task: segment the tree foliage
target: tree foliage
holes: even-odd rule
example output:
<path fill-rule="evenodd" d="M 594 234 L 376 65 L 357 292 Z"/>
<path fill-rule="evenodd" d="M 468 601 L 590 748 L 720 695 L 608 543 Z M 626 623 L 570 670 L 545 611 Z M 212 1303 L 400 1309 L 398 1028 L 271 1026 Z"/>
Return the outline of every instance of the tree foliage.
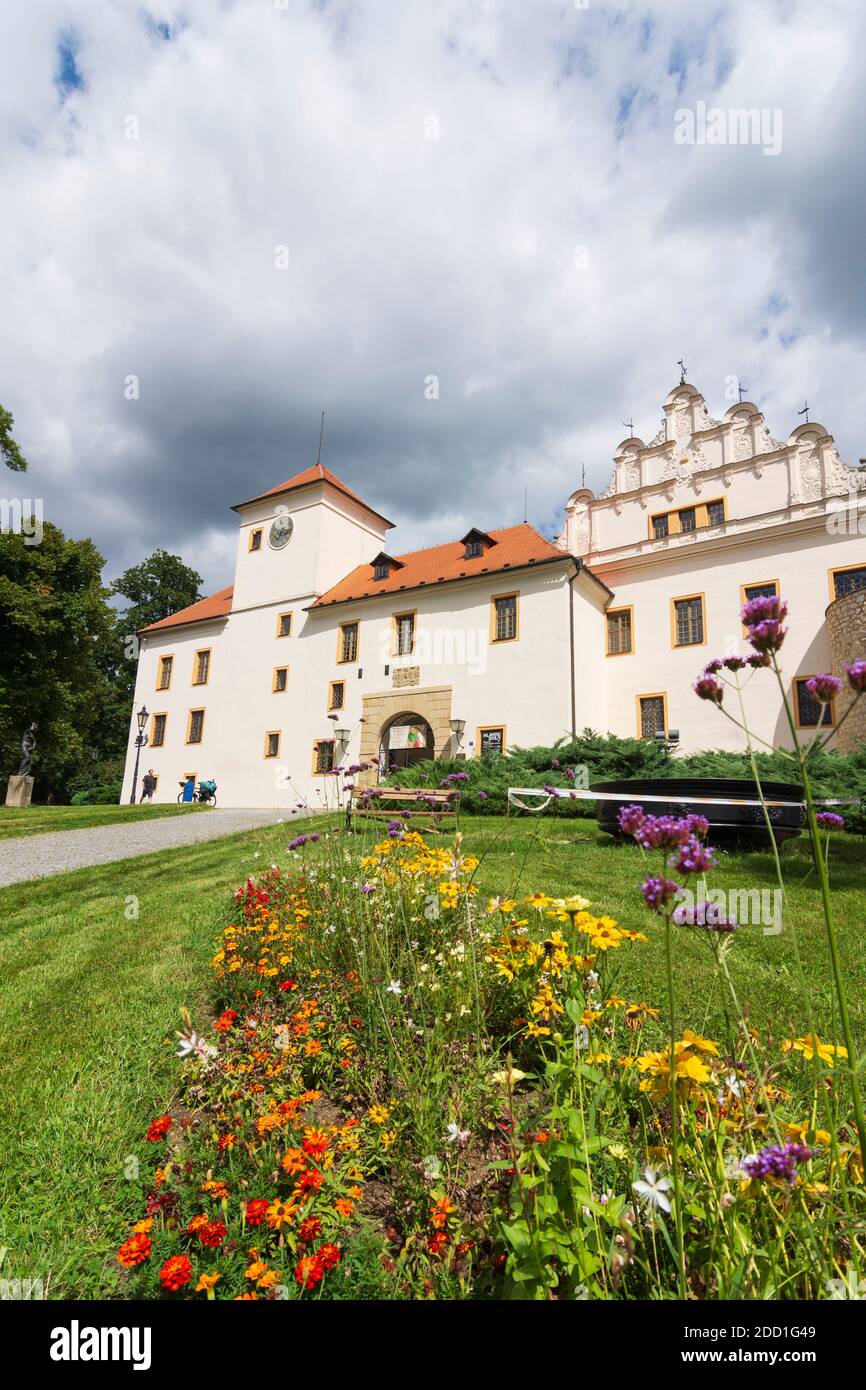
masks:
<path fill-rule="evenodd" d="M 7 467 L 15 471 L 26 471 L 27 463 L 17 443 L 12 434 L 14 419 L 12 414 L 0 404 L 0 455 Z"/>
<path fill-rule="evenodd" d="M 158 548 L 154 553 L 141 563 L 124 571 L 112 585 L 112 594 L 122 596 L 130 602 L 123 616 L 129 632 L 134 632 L 160 620 L 198 601 L 201 596 L 202 577 L 178 557 Z"/>

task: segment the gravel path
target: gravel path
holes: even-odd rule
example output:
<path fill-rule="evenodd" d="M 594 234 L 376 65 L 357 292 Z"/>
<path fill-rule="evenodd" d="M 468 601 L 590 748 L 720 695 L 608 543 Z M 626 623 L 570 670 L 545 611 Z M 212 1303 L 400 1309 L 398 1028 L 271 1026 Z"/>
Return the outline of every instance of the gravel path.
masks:
<path fill-rule="evenodd" d="M 0 886 L 65 872 L 75 869 L 143 855 L 185 845 L 205 842 L 256 827 L 294 819 L 293 813 L 274 809 L 213 809 L 204 814 L 171 816 L 148 822 L 140 820 L 133 823 L 47 833 L 11 838 L 0 843 Z"/>

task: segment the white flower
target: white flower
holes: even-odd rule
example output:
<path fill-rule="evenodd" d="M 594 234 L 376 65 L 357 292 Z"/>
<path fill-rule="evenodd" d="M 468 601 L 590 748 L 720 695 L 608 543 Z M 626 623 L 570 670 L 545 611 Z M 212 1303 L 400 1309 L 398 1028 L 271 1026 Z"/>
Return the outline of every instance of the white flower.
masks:
<path fill-rule="evenodd" d="M 187 1033 L 177 1031 L 179 1045 L 176 1056 L 183 1058 L 195 1055 L 205 1059 L 216 1055 L 216 1048 L 197 1035 L 195 1031 L 191 1030 Z"/>
<path fill-rule="evenodd" d="M 395 995 L 398 996 L 402 993 L 402 987 L 399 981 L 395 980 L 391 980 L 386 991 Z"/>
<path fill-rule="evenodd" d="M 672 1184 L 668 1178 L 658 1175 L 652 1167 L 647 1166 L 644 1171 L 644 1180 L 640 1180 L 632 1184 L 633 1189 L 643 1201 L 646 1207 L 652 1210 L 658 1209 L 667 1213 L 671 1211 L 670 1201 L 666 1195 Z"/>
<path fill-rule="evenodd" d="M 439 1159 L 434 1155 L 428 1155 L 423 1159 L 424 1167 L 424 1176 L 429 1181 L 437 1181 L 441 1175 L 441 1165 Z"/>
<path fill-rule="evenodd" d="M 469 1137 L 469 1131 L 461 1130 L 455 1122 L 451 1122 L 446 1127 L 447 1143 L 461 1143 L 466 1141 Z"/>

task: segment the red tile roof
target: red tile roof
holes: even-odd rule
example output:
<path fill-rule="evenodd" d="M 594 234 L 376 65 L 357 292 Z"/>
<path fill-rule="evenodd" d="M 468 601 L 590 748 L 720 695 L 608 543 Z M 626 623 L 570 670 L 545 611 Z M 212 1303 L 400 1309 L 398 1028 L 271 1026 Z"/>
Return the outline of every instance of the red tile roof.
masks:
<path fill-rule="evenodd" d="M 140 630 L 143 635 L 168 628 L 228 616 L 232 606 L 233 586 L 229 586 L 205 598 L 184 609 Z"/>
<path fill-rule="evenodd" d="M 374 580 L 372 563 L 361 565 L 318 598 L 310 607 L 315 609 L 356 599 L 368 598 L 483 575 L 493 575 L 504 571 L 558 560 L 565 561 L 573 558 L 546 539 L 529 524 L 523 524 L 487 533 L 495 544 L 486 548 L 482 556 L 466 560 L 464 543 L 458 541 L 396 556 L 402 567 L 392 570 L 386 579 Z"/>
<path fill-rule="evenodd" d="M 237 511 L 241 508 L 266 499 L 290 492 L 317 482 L 324 482 L 353 501 L 379 520 L 385 523 L 389 529 L 395 525 L 361 499 L 358 495 L 329 470 L 320 464 L 316 464 L 295 475 L 286 481 L 247 501 L 235 505 L 232 509 Z"/>

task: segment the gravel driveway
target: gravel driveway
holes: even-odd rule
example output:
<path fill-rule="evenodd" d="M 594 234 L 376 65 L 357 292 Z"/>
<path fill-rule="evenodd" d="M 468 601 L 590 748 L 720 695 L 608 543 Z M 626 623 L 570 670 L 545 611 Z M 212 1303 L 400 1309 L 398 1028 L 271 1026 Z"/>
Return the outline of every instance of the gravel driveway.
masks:
<path fill-rule="evenodd" d="M 133 823 L 47 833 L 11 838 L 0 843 L 0 887 L 27 880 L 62 873 L 79 868 L 148 854 L 175 847 L 204 842 L 246 830 L 296 818 L 289 812 L 272 809 L 213 809 L 205 813 L 167 817 L 150 822 L 138 820 Z"/>

